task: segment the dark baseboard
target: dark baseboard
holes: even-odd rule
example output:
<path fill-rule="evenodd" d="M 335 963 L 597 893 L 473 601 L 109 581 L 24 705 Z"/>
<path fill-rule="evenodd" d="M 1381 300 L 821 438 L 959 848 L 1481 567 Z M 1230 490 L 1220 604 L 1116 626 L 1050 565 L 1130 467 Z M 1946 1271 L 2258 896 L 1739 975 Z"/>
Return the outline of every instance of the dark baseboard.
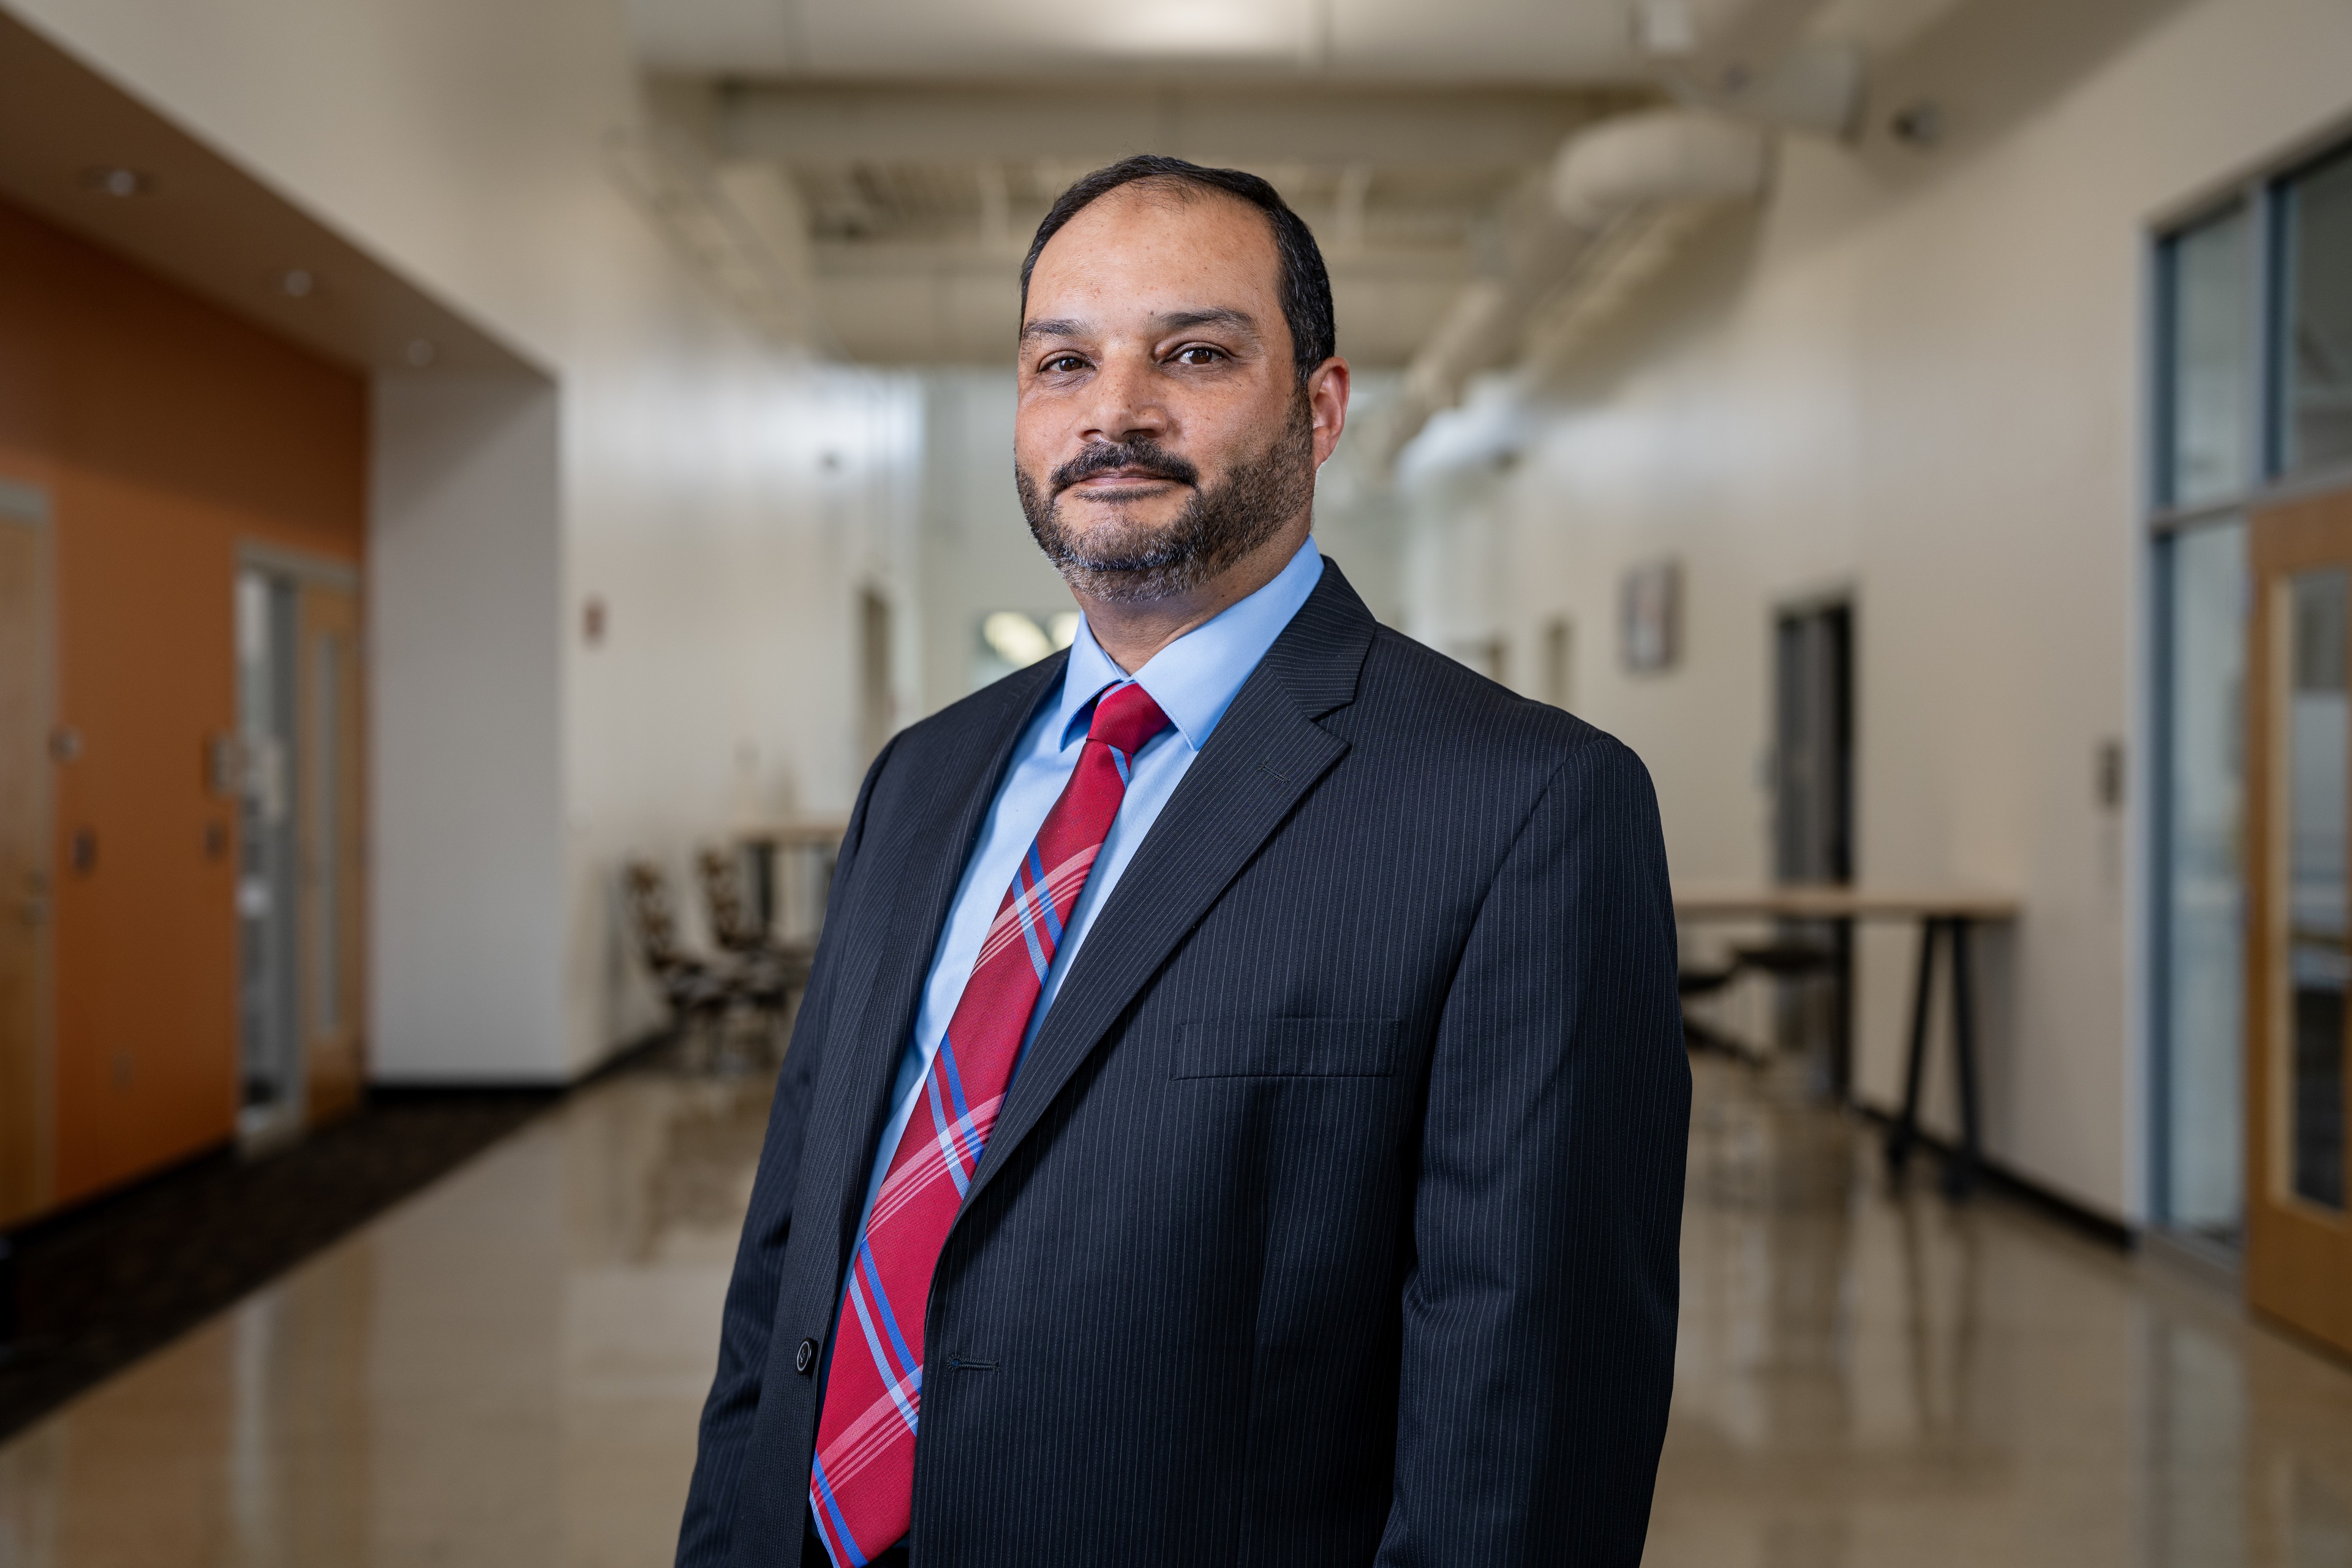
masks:
<path fill-rule="evenodd" d="M 2037 1212 L 2085 1237 L 2124 1252 L 2131 1252 L 2137 1247 L 2137 1234 L 2126 1223 L 2084 1205 L 1987 1157 L 1979 1162 L 1979 1180 L 1982 1188 Z M 1917 1146 L 1948 1162 L 1958 1152 L 1948 1141 L 1922 1130 L 1914 1135 Z M 1882 1130 L 1891 1129 L 1896 1119 L 1891 1112 L 1855 1101 L 1850 1108 Z"/>

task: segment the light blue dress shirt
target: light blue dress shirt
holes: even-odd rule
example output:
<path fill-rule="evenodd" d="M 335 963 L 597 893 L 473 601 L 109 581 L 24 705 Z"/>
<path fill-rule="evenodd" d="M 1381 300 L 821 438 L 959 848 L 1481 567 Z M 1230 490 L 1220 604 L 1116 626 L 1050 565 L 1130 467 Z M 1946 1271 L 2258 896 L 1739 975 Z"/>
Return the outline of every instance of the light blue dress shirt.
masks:
<path fill-rule="evenodd" d="M 879 1142 L 859 1219 L 861 1233 L 908 1121 L 922 1099 L 922 1085 L 1014 872 L 1076 767 L 1098 697 L 1129 679 L 1101 649 L 1081 621 L 1059 689 L 1045 695 L 1020 737 L 956 893 L 929 967 L 916 1023 L 892 1089 L 893 1112 Z M 1248 677 L 1309 595 L 1322 571 L 1322 559 L 1311 537 L 1274 580 L 1157 652 L 1134 677 L 1172 722 L 1136 754 L 1127 792 L 1067 924 L 1022 1043 L 1024 1056 L 1099 910 L 1184 774 Z"/>

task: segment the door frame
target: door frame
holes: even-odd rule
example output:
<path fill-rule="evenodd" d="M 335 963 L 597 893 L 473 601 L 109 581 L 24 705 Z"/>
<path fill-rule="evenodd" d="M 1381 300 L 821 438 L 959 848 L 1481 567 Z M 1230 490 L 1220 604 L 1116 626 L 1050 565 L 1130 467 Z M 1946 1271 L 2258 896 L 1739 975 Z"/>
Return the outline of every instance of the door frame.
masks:
<path fill-rule="evenodd" d="M 2276 1005 L 2285 977 L 2285 951 L 2274 938 L 2280 902 L 2288 886 L 2284 833 L 2278 831 L 2286 805 L 2286 780 L 2273 763 L 2281 660 L 2288 657 L 2292 624 L 2277 614 L 2284 575 L 2309 568 L 2352 567 L 2352 488 L 2253 510 L 2248 520 L 2248 640 L 2244 701 L 2246 733 L 2245 771 L 2244 1145 L 2245 1282 L 2248 1301 L 2257 1311 L 2352 1352 L 2352 1208 L 2332 1215 L 2286 1194 L 2273 1131 L 2284 1118 L 2288 1083 L 2281 1047 L 2286 1025 Z M 2346 1093 L 2352 1100 L 2352 1073 L 2347 1073 Z"/>
<path fill-rule="evenodd" d="M 366 618 L 362 569 L 355 563 L 248 540 L 237 547 L 238 576 L 249 571 L 284 582 L 294 590 L 294 725 L 286 763 L 293 796 L 295 853 L 293 1081 L 280 1117 L 257 1129 L 256 1142 L 267 1142 L 357 1110 L 364 1089 L 367 1059 L 369 865 L 368 731 Z M 331 881 L 343 919 L 330 918 L 322 932 L 313 901 L 316 881 L 301 862 L 321 851 L 314 835 L 320 819 L 315 795 L 320 760 L 314 753 L 311 718 L 318 697 L 310 658 L 317 605 L 322 594 L 349 600 L 347 648 L 341 672 L 347 700 L 338 705 L 343 727 L 336 738 L 341 790 L 332 816 L 337 842 L 323 848 L 343 859 L 348 875 Z M 312 1026 L 322 963 L 321 936 L 333 944 L 341 1031 L 331 1041 Z"/>

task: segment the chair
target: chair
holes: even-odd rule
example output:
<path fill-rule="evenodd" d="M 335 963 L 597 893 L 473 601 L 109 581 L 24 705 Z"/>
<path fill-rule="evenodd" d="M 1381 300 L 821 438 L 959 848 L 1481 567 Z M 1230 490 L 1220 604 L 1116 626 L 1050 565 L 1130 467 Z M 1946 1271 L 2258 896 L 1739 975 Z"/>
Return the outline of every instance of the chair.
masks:
<path fill-rule="evenodd" d="M 727 848 L 705 847 L 696 859 L 713 937 L 719 946 L 787 993 L 805 987 L 814 956 L 811 944 L 777 942 L 744 897 L 740 854 Z"/>
<path fill-rule="evenodd" d="M 625 887 L 642 958 L 661 989 L 674 1026 L 686 1032 L 714 1020 L 722 1024 L 740 1011 L 751 1010 L 774 1018 L 783 1014 L 789 991 L 777 975 L 758 965 L 737 961 L 709 959 L 688 952 L 680 941 L 667 874 L 657 864 L 640 859 L 629 861 L 625 869 Z"/>

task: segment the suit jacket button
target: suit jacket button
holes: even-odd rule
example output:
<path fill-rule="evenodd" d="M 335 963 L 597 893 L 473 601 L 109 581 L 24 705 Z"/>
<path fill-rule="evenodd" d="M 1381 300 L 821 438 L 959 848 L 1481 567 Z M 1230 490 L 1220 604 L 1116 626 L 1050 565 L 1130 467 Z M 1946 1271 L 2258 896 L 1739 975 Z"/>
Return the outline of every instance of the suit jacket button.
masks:
<path fill-rule="evenodd" d="M 817 1342 L 812 1338 L 804 1338 L 797 1347 L 794 1359 L 795 1370 L 802 1375 L 809 1375 L 815 1363 L 818 1348 Z"/>

